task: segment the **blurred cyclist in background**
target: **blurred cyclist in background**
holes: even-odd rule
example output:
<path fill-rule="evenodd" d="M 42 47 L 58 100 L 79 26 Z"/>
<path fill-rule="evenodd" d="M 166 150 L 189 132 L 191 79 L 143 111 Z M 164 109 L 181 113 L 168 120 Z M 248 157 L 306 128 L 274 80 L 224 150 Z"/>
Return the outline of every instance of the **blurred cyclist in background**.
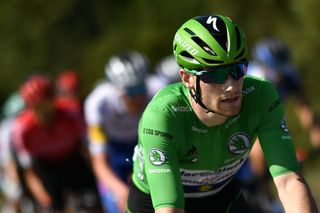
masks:
<path fill-rule="evenodd" d="M 61 71 L 57 77 L 55 84 L 56 84 L 57 100 L 57 104 L 64 106 L 77 113 L 82 113 L 82 106 L 79 95 L 79 77 L 75 70 L 68 69 L 66 70 Z"/>
<path fill-rule="evenodd" d="M 147 82 L 148 91 L 149 93 L 149 97 L 153 97 L 158 91 L 158 90 L 167 85 L 173 83 L 180 81 L 180 77 L 179 72 L 180 68 L 175 60 L 174 55 L 170 55 L 163 58 L 156 64 L 155 69 L 155 73 L 149 75 L 146 82 Z"/>
<path fill-rule="evenodd" d="M 4 196 L 5 204 L 2 208 L 2 212 L 21 212 L 21 208 L 22 198 L 24 192 L 19 178 L 17 166 L 12 148 L 12 131 L 14 122 L 17 115 L 22 111 L 24 107 L 24 103 L 21 97 L 17 91 L 8 97 L 3 106 L 2 115 L 3 113 L 3 118 L 0 124 L 0 185 L 1 191 Z M 26 212 L 26 209 L 23 211 Z M 23 207 L 26 208 L 26 206 Z"/>
<path fill-rule="evenodd" d="M 131 161 L 134 147 L 137 143 L 137 133 L 138 123 L 142 113 L 148 101 L 147 90 L 145 80 L 150 68 L 147 58 L 140 53 L 135 51 L 132 51 L 112 56 L 107 63 L 105 67 L 105 73 L 107 77 L 107 81 L 97 85 L 85 101 L 85 116 L 88 129 L 89 142 L 93 168 L 96 176 L 99 182 L 99 188 L 102 201 L 107 212 L 113 213 L 124 212 L 128 194 L 128 183 L 132 170 L 132 165 Z"/>
<path fill-rule="evenodd" d="M 101 212 L 102 210 L 100 205 L 94 176 L 89 166 L 89 162 L 83 157 L 82 152 L 85 136 L 85 124 L 82 118 L 71 112 L 67 109 L 55 103 L 56 99 L 54 92 L 54 84 L 48 76 L 42 75 L 35 75 L 30 77 L 27 81 L 23 83 L 20 89 L 20 93 L 25 103 L 25 109 L 19 115 L 16 120 L 13 132 L 14 138 L 14 146 L 19 162 L 22 167 L 22 172 L 28 188 L 39 205 L 40 209 L 48 211 L 49 210 L 56 212 L 64 212 L 68 210 L 66 203 L 66 193 L 73 193 L 79 197 L 83 209 L 89 212 Z"/>

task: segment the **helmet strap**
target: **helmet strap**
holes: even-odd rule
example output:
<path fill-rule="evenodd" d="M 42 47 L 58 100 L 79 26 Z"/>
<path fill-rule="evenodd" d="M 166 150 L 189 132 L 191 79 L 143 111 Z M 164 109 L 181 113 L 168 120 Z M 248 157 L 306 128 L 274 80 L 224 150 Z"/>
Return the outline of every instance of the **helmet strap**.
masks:
<path fill-rule="evenodd" d="M 207 113 L 211 112 L 212 113 L 216 113 L 216 112 L 207 108 L 204 104 L 201 99 L 201 95 L 200 80 L 200 76 L 196 76 L 196 87 L 195 89 L 193 88 L 190 89 L 190 94 L 197 104 L 198 104 L 203 108 L 207 110 L 206 114 Z M 219 114 L 218 112 L 217 114 Z"/>

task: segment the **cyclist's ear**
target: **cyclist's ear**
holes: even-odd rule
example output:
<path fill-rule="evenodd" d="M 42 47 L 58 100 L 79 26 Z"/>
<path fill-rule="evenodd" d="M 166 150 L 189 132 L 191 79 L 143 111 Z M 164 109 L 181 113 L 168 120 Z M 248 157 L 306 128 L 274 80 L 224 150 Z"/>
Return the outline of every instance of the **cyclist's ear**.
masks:
<path fill-rule="evenodd" d="M 189 73 L 182 69 L 179 71 L 182 81 L 182 82 L 186 87 L 190 89 L 193 88 L 194 88 L 195 84 L 195 77 Z"/>

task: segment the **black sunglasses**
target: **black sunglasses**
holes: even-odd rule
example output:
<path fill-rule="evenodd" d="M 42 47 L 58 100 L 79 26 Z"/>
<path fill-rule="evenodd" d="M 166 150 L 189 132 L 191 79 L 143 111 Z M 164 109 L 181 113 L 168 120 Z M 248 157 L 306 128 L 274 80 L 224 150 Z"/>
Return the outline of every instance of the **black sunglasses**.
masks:
<path fill-rule="evenodd" d="M 195 75 L 200 76 L 200 78 L 204 83 L 208 83 L 223 84 L 227 79 L 229 75 L 233 78 L 233 79 L 238 80 L 243 77 L 246 73 L 247 71 L 248 63 L 249 62 L 245 61 L 243 62 L 237 63 L 224 66 L 218 67 L 205 68 L 204 70 L 189 70 L 184 68 L 185 70 L 191 74 Z"/>

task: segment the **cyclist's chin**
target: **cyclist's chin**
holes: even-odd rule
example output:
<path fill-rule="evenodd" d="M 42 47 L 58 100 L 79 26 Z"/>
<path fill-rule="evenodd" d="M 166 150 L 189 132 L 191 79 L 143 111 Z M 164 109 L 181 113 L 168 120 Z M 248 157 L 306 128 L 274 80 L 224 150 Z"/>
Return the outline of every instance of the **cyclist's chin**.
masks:
<path fill-rule="evenodd" d="M 240 111 L 241 107 L 241 101 L 239 104 L 235 104 L 231 105 L 227 104 L 222 104 L 220 110 L 221 108 L 221 114 L 222 114 L 228 117 L 236 116 Z"/>
<path fill-rule="evenodd" d="M 241 110 L 223 110 L 219 112 L 218 110 L 217 113 L 226 117 L 231 117 L 236 116 L 239 112 Z"/>

